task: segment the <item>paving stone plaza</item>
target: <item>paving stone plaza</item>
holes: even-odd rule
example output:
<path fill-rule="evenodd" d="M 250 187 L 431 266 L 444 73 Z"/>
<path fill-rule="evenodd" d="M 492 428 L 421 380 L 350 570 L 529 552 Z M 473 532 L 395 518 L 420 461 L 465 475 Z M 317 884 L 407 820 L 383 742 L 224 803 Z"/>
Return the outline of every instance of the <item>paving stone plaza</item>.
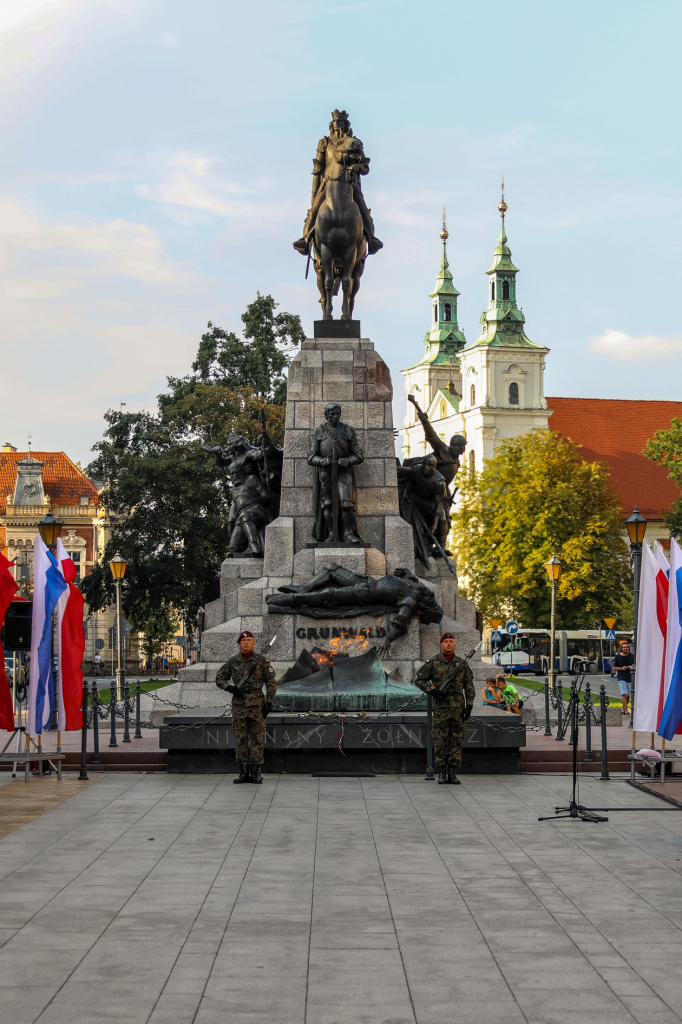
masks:
<path fill-rule="evenodd" d="M 319 779 L 302 776 L 266 776 L 264 786 L 233 787 L 231 777 L 110 773 L 0 840 L 0 1019 L 8 1024 L 147 1024 L 207 1022 L 302 1024 L 410 1024 L 633 1022 L 664 1024 L 682 1019 L 679 961 L 682 950 L 682 816 L 676 808 L 627 785 L 624 779 L 581 778 L 581 800 L 588 805 L 639 809 L 610 812 L 608 823 L 537 822 L 569 795 L 570 779 L 565 775 L 464 777 L 462 787 L 440 787 L 417 776 Z"/>

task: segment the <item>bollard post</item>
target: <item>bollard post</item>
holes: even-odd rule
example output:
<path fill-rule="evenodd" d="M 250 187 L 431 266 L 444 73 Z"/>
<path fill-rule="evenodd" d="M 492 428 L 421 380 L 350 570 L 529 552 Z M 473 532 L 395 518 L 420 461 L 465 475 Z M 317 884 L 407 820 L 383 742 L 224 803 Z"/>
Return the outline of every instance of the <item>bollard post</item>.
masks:
<path fill-rule="evenodd" d="M 93 709 L 93 755 L 92 764 L 100 764 L 101 762 L 99 747 L 99 702 L 98 691 L 96 681 L 93 681 L 92 685 L 91 702 Z"/>
<path fill-rule="evenodd" d="M 550 721 L 550 705 L 549 684 L 549 680 L 547 676 L 544 684 L 545 706 L 545 727 L 544 736 L 552 736 Z"/>
<path fill-rule="evenodd" d="M 82 718 L 81 741 L 81 762 L 80 767 L 79 780 L 85 781 L 88 780 L 87 765 L 87 722 L 88 700 L 88 686 L 87 681 L 83 678 L 82 699 Z"/>
<path fill-rule="evenodd" d="M 432 731 L 432 697 L 427 694 L 427 707 L 426 732 L 427 764 L 425 778 L 426 781 L 434 781 L 433 754 Z"/>
<path fill-rule="evenodd" d="M 111 725 L 109 747 L 117 747 L 118 745 L 116 738 L 116 688 L 113 680 L 110 691 L 110 700 L 109 705 Z"/>
<path fill-rule="evenodd" d="M 585 762 L 593 762 L 594 758 L 591 743 L 591 713 L 592 707 L 591 688 L 588 680 L 585 687 L 585 699 L 584 703 L 585 711 L 586 741 L 586 747 L 584 759 Z"/>
<path fill-rule="evenodd" d="M 571 716 L 571 730 L 569 738 L 569 745 L 573 746 L 575 742 L 577 746 L 577 735 L 573 735 L 577 732 L 578 727 L 577 700 L 577 693 L 576 682 L 574 681 L 571 685 L 571 694 L 569 707 L 573 709 Z"/>
<path fill-rule="evenodd" d="M 139 679 L 136 685 L 136 728 L 134 738 L 142 738 L 141 727 L 141 682 Z"/>
<path fill-rule="evenodd" d="M 556 740 L 561 740 L 562 722 L 563 700 L 563 686 L 559 683 L 556 688 L 557 698 L 557 731 Z"/>
<path fill-rule="evenodd" d="M 605 687 L 602 683 L 600 690 L 601 730 L 602 762 L 601 780 L 610 780 L 608 765 L 607 736 L 606 725 L 606 698 Z"/>
<path fill-rule="evenodd" d="M 128 683 L 126 679 L 123 689 L 124 709 L 124 730 L 123 743 L 130 743 L 131 740 L 129 728 L 130 724 L 130 691 Z"/>

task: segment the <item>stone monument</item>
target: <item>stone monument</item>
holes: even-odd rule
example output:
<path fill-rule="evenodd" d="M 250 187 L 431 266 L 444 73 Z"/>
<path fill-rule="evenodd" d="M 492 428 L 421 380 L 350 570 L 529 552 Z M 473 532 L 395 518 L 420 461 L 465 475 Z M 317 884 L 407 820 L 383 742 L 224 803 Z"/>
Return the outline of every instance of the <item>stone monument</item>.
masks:
<path fill-rule="evenodd" d="M 409 683 L 422 663 L 438 651 L 441 631 L 453 631 L 462 655 L 478 641 L 473 604 L 457 596 L 457 582 L 450 559 L 415 560 L 413 527 L 400 516 L 392 411 L 392 383 L 388 367 L 369 339 L 361 338 L 359 321 L 315 321 L 313 337 L 305 340 L 289 369 L 279 517 L 264 528 L 264 557 L 241 557 L 234 549 L 221 565 L 221 597 L 206 606 L 200 662 L 180 671 L 182 704 L 217 706 L 225 697 L 215 689 L 215 671 L 236 651 L 236 638 L 244 628 L 254 633 L 257 648 L 278 635 L 269 657 L 279 677 L 292 667 L 306 649 L 323 648 L 354 657 L 374 648 L 381 650 L 382 665 L 391 678 Z M 382 578 L 404 569 L 430 591 L 443 614 L 440 622 L 424 622 L 414 613 L 400 636 L 385 644 L 395 617 L 395 607 L 378 614 L 370 608 L 348 618 L 343 608 L 336 617 L 310 617 L 301 601 L 292 601 L 287 613 L 269 611 L 268 598 L 302 587 L 332 564 L 360 577 Z M 321 469 L 315 458 L 322 426 L 329 423 L 330 406 L 339 406 L 338 428 L 345 427 L 350 466 L 340 465 L 346 456 L 337 450 L 336 485 L 339 530 L 319 532 L 326 501 L 333 499 L 333 487 L 322 488 Z M 352 502 L 353 521 L 343 521 L 343 501 Z M 339 477 L 351 468 L 353 480 L 343 488 Z M 486 673 L 478 658 L 475 663 L 477 678 Z M 322 467 L 332 484 L 332 466 Z"/>

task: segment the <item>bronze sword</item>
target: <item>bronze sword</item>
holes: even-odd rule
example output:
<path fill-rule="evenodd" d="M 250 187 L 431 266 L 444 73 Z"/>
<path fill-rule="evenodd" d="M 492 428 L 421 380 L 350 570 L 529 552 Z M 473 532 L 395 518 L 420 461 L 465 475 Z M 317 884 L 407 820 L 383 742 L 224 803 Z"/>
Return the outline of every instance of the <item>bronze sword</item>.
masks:
<path fill-rule="evenodd" d="M 338 493 L 338 464 L 336 448 L 336 441 L 332 437 L 332 453 L 333 457 L 331 467 L 332 504 L 333 524 L 333 541 L 339 543 L 338 526 L 338 516 L 339 512 Z"/>

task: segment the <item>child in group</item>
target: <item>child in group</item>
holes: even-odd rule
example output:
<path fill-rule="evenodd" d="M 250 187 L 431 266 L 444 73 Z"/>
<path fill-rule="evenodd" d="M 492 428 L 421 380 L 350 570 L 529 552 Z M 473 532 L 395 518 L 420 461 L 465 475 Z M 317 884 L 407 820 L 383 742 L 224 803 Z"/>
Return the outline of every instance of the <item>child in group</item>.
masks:
<path fill-rule="evenodd" d="M 494 676 L 486 679 L 484 688 L 482 690 L 482 704 L 485 705 L 495 707 L 502 710 L 506 710 L 506 702 L 503 697 L 498 682 Z"/>
<path fill-rule="evenodd" d="M 519 695 L 513 683 L 507 681 L 503 673 L 498 674 L 496 682 L 507 710 L 515 714 L 520 714 L 524 702 L 519 697 Z"/>

